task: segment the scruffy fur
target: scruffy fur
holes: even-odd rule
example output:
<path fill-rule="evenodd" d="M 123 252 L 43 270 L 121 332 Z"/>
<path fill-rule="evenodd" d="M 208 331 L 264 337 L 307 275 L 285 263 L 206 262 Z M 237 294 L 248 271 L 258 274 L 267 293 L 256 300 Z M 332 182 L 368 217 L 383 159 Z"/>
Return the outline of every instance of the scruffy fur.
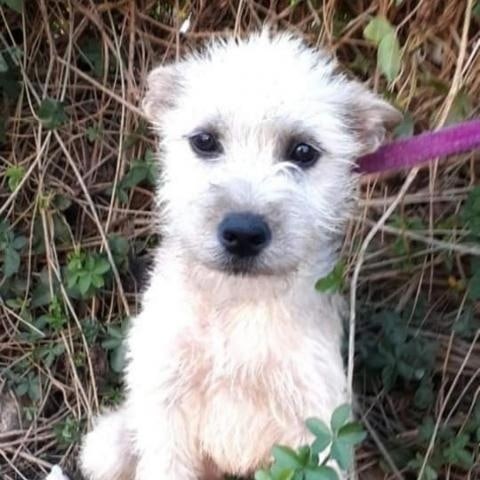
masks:
<path fill-rule="evenodd" d="M 346 401 L 346 382 L 340 349 L 342 332 L 338 301 L 334 296 L 318 293 L 314 288 L 315 281 L 332 270 L 343 226 L 355 197 L 355 176 L 351 170 L 356 157 L 376 148 L 383 139 L 385 125 L 397 121 L 398 112 L 360 85 L 337 72 L 333 60 L 289 34 L 272 35 L 267 30 L 241 41 L 219 41 L 175 64 L 156 68 L 150 73 L 144 108 L 161 139 L 159 150 L 163 180 L 157 196 L 162 210 L 163 238 L 144 298 L 141 312 L 133 321 L 128 337 L 127 393 L 125 403 L 115 412 L 105 413 L 84 440 L 80 467 L 89 480 L 185 480 L 221 478 L 221 473 L 247 475 L 268 462 L 270 449 L 276 443 L 298 446 L 310 440 L 303 423 L 308 416 L 317 416 L 328 422 L 334 409 Z M 236 275 L 229 270 L 217 237 L 217 226 L 227 213 L 250 211 L 264 216 L 272 231 L 272 241 L 246 275 Z M 323 154 L 313 167 L 302 170 L 285 159 L 285 146 L 292 138 L 315 144 Z M 201 129 L 213 130 L 222 144 L 223 153 L 215 159 L 202 159 L 192 150 L 187 137 Z"/>

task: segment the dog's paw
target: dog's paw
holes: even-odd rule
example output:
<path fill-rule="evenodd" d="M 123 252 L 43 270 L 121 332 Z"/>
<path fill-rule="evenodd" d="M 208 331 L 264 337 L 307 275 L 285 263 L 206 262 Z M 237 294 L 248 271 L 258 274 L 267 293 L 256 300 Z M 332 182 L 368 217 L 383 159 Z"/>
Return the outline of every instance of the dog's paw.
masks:
<path fill-rule="evenodd" d="M 45 480 L 70 480 L 63 472 L 61 468 L 57 465 L 56 465 L 52 467 L 51 471 L 48 475 Z"/>

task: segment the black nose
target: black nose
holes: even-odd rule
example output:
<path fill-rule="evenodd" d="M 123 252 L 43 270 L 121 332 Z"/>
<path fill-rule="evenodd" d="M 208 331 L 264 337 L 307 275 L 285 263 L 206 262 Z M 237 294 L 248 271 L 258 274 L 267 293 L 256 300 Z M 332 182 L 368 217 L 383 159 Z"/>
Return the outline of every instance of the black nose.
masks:
<path fill-rule="evenodd" d="M 241 257 L 255 256 L 263 249 L 267 246 L 271 239 L 271 233 L 267 224 L 260 215 L 249 213 L 231 213 L 226 216 L 218 226 L 218 233 L 219 241 L 229 253 Z"/>

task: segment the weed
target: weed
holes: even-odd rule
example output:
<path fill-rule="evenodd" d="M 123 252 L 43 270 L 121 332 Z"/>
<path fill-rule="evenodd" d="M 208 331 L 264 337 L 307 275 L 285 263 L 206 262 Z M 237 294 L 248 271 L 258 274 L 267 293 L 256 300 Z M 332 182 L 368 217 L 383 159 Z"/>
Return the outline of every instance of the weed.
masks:
<path fill-rule="evenodd" d="M 127 203 L 129 198 L 129 192 L 136 186 L 144 182 L 147 184 L 152 186 L 156 184 L 157 168 L 154 155 L 152 151 L 148 150 L 142 159 L 134 160 L 129 170 L 120 181 L 116 191 L 116 194 L 119 200 L 123 203 Z"/>
<path fill-rule="evenodd" d="M 67 417 L 65 420 L 57 424 L 54 430 L 56 439 L 58 443 L 62 446 L 69 446 L 76 442 L 80 441 L 81 429 L 81 424 L 77 420 L 72 417 Z"/>
<path fill-rule="evenodd" d="M 64 106 L 60 101 L 49 98 L 45 98 L 42 102 L 38 111 L 38 116 L 42 124 L 47 130 L 51 130 L 55 129 L 59 127 L 66 122 L 67 118 L 64 108 Z"/>
<path fill-rule="evenodd" d="M 65 274 L 66 274 L 67 286 L 72 294 L 84 298 L 88 298 L 92 296 L 105 286 L 106 281 L 111 270 L 110 264 L 104 255 L 98 254 L 92 254 L 81 251 L 77 251 L 70 255 Z"/>
<path fill-rule="evenodd" d="M 256 471 L 255 480 L 335 480 L 339 478 L 336 470 L 331 466 L 332 462 L 336 463 L 341 470 L 346 470 L 350 468 L 353 462 L 353 447 L 365 439 L 366 435 L 359 423 L 350 421 L 351 413 L 349 405 L 342 405 L 333 412 L 329 426 L 317 418 L 309 418 L 306 422 L 307 429 L 314 435 L 313 443 L 303 446 L 295 450 L 287 446 L 275 445 L 272 450 L 273 462 L 269 469 Z"/>

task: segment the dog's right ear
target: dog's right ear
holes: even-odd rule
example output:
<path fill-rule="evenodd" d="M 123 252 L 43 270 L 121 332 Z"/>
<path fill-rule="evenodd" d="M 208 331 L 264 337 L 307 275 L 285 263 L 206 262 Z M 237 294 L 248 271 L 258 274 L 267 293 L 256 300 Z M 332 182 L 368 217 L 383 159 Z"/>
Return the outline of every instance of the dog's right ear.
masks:
<path fill-rule="evenodd" d="M 173 64 L 157 67 L 150 72 L 147 78 L 146 92 L 142 104 L 142 108 L 149 121 L 155 124 L 159 122 L 164 112 L 174 106 L 177 93 L 180 86 L 180 77 L 177 65 Z"/>

